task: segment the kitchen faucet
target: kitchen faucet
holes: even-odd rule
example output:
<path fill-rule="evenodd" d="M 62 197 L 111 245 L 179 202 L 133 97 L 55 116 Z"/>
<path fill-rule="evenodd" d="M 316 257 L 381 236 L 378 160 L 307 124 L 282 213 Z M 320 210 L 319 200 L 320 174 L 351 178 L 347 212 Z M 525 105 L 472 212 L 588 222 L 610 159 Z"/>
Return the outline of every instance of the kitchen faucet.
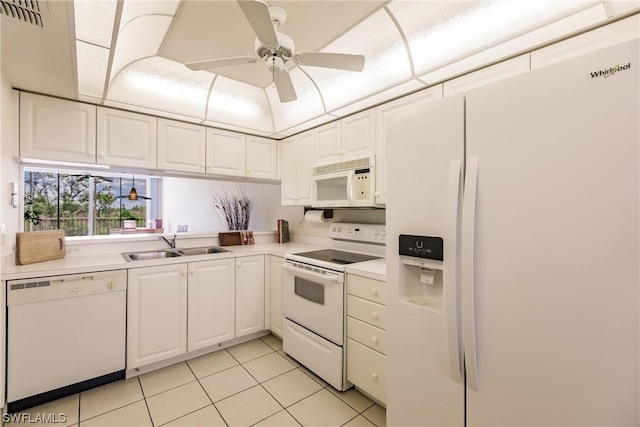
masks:
<path fill-rule="evenodd" d="M 159 240 L 163 240 L 168 244 L 171 249 L 175 249 L 176 242 L 175 242 L 177 235 L 178 234 L 174 234 L 172 239 L 170 240 L 168 239 L 164 236 L 159 236 Z"/>

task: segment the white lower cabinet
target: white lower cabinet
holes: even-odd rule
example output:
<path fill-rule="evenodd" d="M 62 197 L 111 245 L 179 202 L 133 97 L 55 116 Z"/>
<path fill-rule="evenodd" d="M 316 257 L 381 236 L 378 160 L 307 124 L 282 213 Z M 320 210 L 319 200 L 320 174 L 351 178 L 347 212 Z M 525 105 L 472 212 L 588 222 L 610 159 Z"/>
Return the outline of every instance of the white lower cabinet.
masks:
<path fill-rule="evenodd" d="M 283 335 L 283 322 L 282 297 L 282 289 L 283 265 L 284 259 L 276 256 L 270 256 L 270 294 L 271 298 L 270 305 L 270 328 L 271 332 L 281 338 Z"/>
<path fill-rule="evenodd" d="M 187 346 L 189 352 L 233 339 L 235 334 L 235 258 L 188 263 L 188 341 Z"/>
<path fill-rule="evenodd" d="M 228 258 L 152 267 L 133 268 L 128 270 L 127 323 L 127 369 L 137 368 L 257 332 L 265 330 L 265 265 L 264 254 L 234 258 Z"/>
<path fill-rule="evenodd" d="M 236 258 L 236 281 L 235 294 L 236 298 L 235 333 L 236 337 L 239 337 L 264 330 L 265 329 L 264 314 L 264 285 L 265 281 L 264 268 L 264 255 L 257 255 L 253 256 L 241 257 Z"/>
<path fill-rule="evenodd" d="M 347 379 L 356 386 L 382 403 L 386 402 L 385 383 L 386 341 L 386 285 L 384 281 L 376 280 L 352 274 L 347 274 Z"/>
<path fill-rule="evenodd" d="M 172 264 L 174 265 L 128 269 L 127 322 L 127 369 L 135 368 L 183 354 L 187 351 L 187 264 Z"/>

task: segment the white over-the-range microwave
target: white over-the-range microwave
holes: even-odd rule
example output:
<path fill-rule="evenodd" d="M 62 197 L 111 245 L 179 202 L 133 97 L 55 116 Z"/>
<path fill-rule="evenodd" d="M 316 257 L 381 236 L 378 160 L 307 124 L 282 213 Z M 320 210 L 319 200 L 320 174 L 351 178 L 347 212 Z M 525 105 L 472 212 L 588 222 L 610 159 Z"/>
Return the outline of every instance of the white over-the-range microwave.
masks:
<path fill-rule="evenodd" d="M 312 188 L 312 207 L 375 207 L 375 175 L 374 170 L 375 156 L 316 167 L 313 171 Z"/>

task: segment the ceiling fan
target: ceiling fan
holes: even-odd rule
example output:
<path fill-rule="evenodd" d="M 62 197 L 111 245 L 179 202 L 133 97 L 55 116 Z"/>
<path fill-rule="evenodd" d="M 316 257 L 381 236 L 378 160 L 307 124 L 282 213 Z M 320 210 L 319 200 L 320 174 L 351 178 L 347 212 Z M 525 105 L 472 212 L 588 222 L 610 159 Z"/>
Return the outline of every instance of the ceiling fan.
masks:
<path fill-rule="evenodd" d="M 216 59 L 187 63 L 187 67 L 193 70 L 204 70 L 242 64 L 248 64 L 263 61 L 268 62 L 268 69 L 273 75 L 273 79 L 281 102 L 288 102 L 296 100 L 297 96 L 291 79 L 284 65 L 291 60 L 295 64 L 361 72 L 364 68 L 365 60 L 363 55 L 314 52 L 295 53 L 295 43 L 289 36 L 276 30 L 286 21 L 286 10 L 276 6 L 269 6 L 261 0 L 238 0 L 238 3 L 257 37 L 255 43 L 255 52 L 257 57 L 242 56 Z"/>

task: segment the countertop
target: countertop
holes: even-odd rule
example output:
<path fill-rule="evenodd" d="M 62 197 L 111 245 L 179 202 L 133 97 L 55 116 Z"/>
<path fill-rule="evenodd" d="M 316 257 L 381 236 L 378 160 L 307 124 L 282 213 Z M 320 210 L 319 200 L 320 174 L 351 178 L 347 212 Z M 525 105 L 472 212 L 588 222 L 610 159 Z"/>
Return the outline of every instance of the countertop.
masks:
<path fill-rule="evenodd" d="M 386 262 L 385 258 L 382 258 L 373 260 L 359 263 L 347 266 L 346 271 L 347 273 L 354 274 L 366 277 L 377 280 L 386 281 Z"/>
<path fill-rule="evenodd" d="M 10 265 L 3 267 L 2 280 L 10 280 L 82 273 L 167 265 L 253 255 L 268 254 L 282 257 L 287 253 L 292 253 L 324 249 L 324 247 L 314 245 L 292 242 L 282 244 L 276 243 L 258 243 L 251 245 L 224 246 L 232 252 L 192 256 L 186 256 L 154 260 L 126 262 L 120 252 L 114 253 L 87 255 L 72 255 L 61 259 L 20 266 Z"/>

